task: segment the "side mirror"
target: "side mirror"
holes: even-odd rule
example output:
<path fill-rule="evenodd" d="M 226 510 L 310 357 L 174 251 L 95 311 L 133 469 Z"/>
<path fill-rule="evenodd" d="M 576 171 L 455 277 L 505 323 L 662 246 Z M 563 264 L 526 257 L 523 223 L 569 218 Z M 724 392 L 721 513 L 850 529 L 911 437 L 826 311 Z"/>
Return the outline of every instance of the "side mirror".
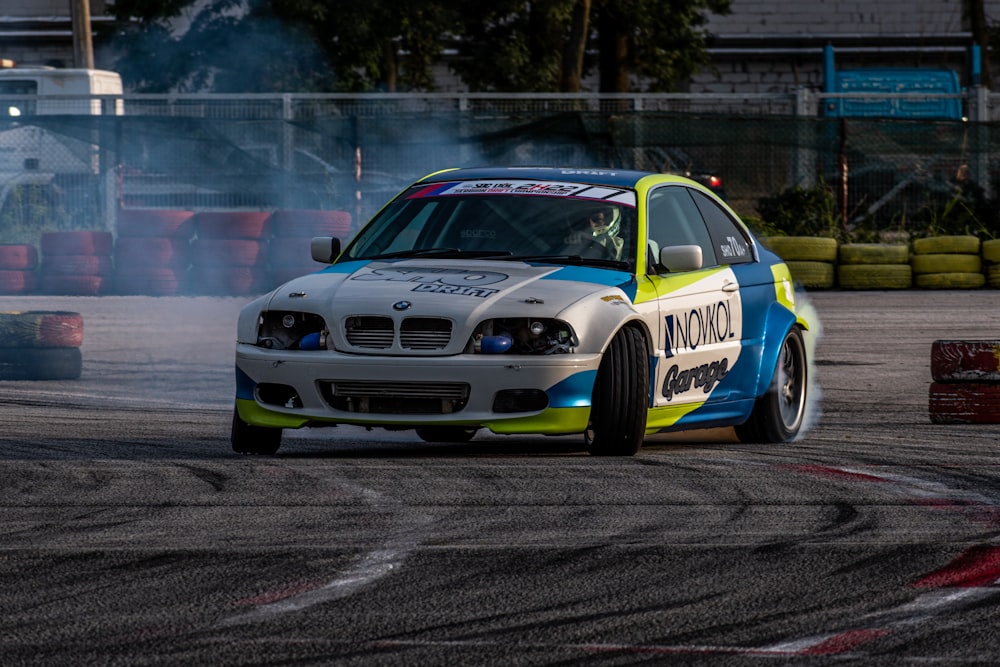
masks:
<path fill-rule="evenodd" d="M 676 246 L 669 246 L 661 248 L 659 258 L 660 264 L 667 268 L 671 272 L 681 272 L 697 270 L 702 268 L 703 264 L 703 257 L 702 248 L 697 245 L 680 245 Z"/>
<path fill-rule="evenodd" d="M 312 259 L 318 262 L 329 264 L 334 262 L 341 252 L 341 244 L 339 239 L 334 237 L 315 237 L 311 239 L 310 247 Z"/>

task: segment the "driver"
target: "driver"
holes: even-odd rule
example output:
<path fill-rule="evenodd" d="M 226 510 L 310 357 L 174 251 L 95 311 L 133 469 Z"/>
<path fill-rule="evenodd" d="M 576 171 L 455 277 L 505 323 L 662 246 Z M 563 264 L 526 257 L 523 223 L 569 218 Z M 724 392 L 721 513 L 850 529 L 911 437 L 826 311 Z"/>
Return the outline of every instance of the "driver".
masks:
<path fill-rule="evenodd" d="M 621 220 L 621 211 L 617 206 L 603 205 L 589 212 L 588 220 L 593 240 L 601 245 L 614 255 L 615 259 L 620 259 L 622 248 L 625 242 L 619 235 Z"/>

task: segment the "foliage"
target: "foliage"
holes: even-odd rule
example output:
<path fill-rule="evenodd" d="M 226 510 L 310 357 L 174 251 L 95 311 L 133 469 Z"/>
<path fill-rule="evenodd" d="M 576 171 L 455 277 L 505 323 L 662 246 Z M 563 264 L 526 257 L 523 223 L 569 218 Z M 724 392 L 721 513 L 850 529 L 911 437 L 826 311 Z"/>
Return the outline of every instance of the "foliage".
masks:
<path fill-rule="evenodd" d="M 111 44 L 119 55 L 116 66 L 129 88 L 141 92 L 294 92 L 434 90 L 434 65 L 440 62 L 445 46 L 457 45 L 459 55 L 452 66 L 472 91 L 579 91 L 582 78 L 598 66 L 601 91 L 627 92 L 646 80 L 651 90 L 670 90 L 706 62 L 705 12 L 728 13 L 730 0 L 558 0 L 542 3 L 502 0 L 487 5 L 471 0 L 439 0 L 404 6 L 395 0 L 368 0 L 363 3 L 310 0 L 117 0 L 107 10 L 117 19 Z M 190 24 L 186 32 L 174 32 L 179 18 Z"/>
<path fill-rule="evenodd" d="M 730 0 L 601 0 L 598 4 L 597 15 L 601 92 L 630 92 L 635 80 L 647 80 L 651 92 L 672 92 L 677 90 L 679 83 L 710 62 L 707 53 L 708 34 L 703 27 L 707 21 L 706 12 L 722 15 L 730 13 Z"/>
<path fill-rule="evenodd" d="M 804 236 L 813 236 L 839 238 L 842 236 L 834 193 L 832 189 L 823 183 L 808 188 L 796 186 L 775 195 L 759 198 L 757 207 L 763 226 L 773 235 Z"/>
<path fill-rule="evenodd" d="M 991 238 L 1000 233 L 1000 217 L 997 210 L 998 202 L 987 198 L 983 189 L 972 181 L 964 181 L 955 185 L 949 198 L 928 199 L 926 205 L 911 223 L 915 234 L 928 236 L 949 235 L 975 235 Z"/>
<path fill-rule="evenodd" d="M 43 232 L 58 231 L 75 228 L 67 214 L 57 188 L 52 185 L 15 185 L 9 189 L 0 207 L 0 243 L 10 244 L 35 243 Z"/>

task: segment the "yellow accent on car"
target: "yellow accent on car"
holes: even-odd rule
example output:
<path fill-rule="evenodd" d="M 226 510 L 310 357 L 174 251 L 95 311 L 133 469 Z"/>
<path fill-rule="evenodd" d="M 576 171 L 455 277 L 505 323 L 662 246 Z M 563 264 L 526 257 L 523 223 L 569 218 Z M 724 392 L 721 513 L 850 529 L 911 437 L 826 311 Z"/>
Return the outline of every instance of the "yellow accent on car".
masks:
<path fill-rule="evenodd" d="M 582 432 L 587 428 L 590 414 L 590 406 L 583 407 L 549 408 L 536 415 L 521 418 L 505 419 L 483 424 L 496 434 L 516 434 L 541 433 L 550 435 L 573 434 Z"/>
<path fill-rule="evenodd" d="M 236 405 L 240 418 L 244 421 L 259 426 L 273 428 L 300 428 L 306 425 L 311 419 L 275 412 L 262 407 L 252 400 L 248 399 L 236 399 Z"/>

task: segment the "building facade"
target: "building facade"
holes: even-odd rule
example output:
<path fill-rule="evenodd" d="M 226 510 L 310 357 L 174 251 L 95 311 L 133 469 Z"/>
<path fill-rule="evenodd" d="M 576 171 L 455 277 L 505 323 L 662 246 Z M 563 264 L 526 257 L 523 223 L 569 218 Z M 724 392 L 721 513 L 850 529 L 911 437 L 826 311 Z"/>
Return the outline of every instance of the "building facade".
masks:
<path fill-rule="evenodd" d="M 58 67 L 74 67 L 74 52 L 71 8 L 72 0 L 0 0 L 0 58 L 11 60 L 20 65 L 46 65 Z M 96 27 L 108 22 L 105 0 L 89 0 L 92 27 Z M 100 61 L 99 43 L 95 42 L 95 65 L 99 67 L 110 65 Z"/>
<path fill-rule="evenodd" d="M 712 36 L 710 51 L 713 65 L 691 78 L 689 92 L 742 93 L 786 92 L 801 87 L 821 89 L 823 84 L 823 50 L 826 45 L 833 46 L 837 68 L 896 67 L 928 67 L 954 69 L 964 86 L 973 83 L 970 48 L 974 41 L 974 29 L 963 8 L 968 0 L 732 0 L 731 14 L 723 16 L 711 15 L 707 27 Z M 1000 1 L 983 0 L 986 17 L 1000 17 Z"/>

